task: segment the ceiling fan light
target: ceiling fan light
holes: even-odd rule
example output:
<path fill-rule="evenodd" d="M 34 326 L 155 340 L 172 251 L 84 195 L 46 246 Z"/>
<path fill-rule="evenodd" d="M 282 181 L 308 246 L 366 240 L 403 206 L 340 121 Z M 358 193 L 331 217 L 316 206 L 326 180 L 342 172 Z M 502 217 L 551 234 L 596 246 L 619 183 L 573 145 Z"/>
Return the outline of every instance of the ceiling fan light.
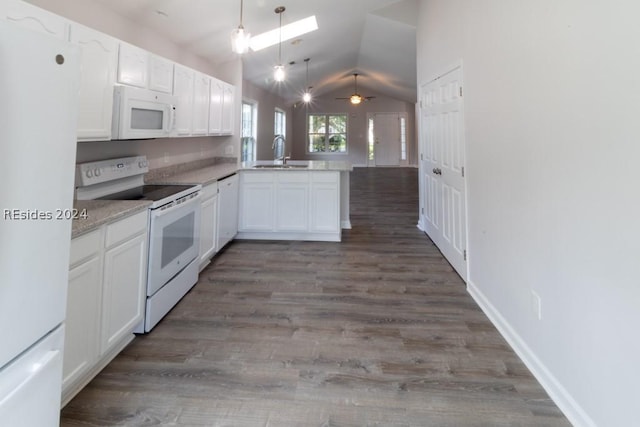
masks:
<path fill-rule="evenodd" d="M 246 32 L 244 28 L 240 25 L 239 27 L 232 32 L 231 37 L 232 51 L 238 54 L 243 54 L 248 51 L 251 37 L 250 33 Z"/>
<path fill-rule="evenodd" d="M 285 79 L 285 73 L 284 66 L 282 65 L 278 65 L 274 67 L 274 80 L 277 82 L 283 82 Z"/>
<path fill-rule="evenodd" d="M 311 101 L 312 97 L 310 92 L 308 91 L 306 91 L 303 95 L 303 100 L 305 103 L 309 103 Z"/>
<path fill-rule="evenodd" d="M 357 94 L 353 94 L 350 98 L 350 102 L 355 105 L 359 104 L 362 102 L 362 98 L 361 96 Z"/>

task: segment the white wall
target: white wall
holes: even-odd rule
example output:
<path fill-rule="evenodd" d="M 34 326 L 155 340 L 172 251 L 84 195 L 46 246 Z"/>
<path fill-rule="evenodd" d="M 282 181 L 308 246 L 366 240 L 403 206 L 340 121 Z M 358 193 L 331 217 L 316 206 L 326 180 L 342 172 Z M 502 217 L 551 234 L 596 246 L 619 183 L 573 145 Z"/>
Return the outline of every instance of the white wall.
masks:
<path fill-rule="evenodd" d="M 518 1 L 500 0 L 421 0 L 418 36 L 418 85 L 424 84 L 456 62 L 463 61 L 468 182 L 469 289 L 575 425 L 637 426 L 640 370 L 640 281 L 640 174 L 636 164 L 640 157 L 640 107 L 640 42 L 640 5 L 637 1 L 557 0 Z M 531 307 L 531 290 L 542 298 L 542 320 L 537 320 Z"/>
<path fill-rule="evenodd" d="M 353 87 L 346 87 L 314 98 L 309 105 L 300 103 L 293 110 L 293 158 L 311 160 L 344 160 L 356 165 L 366 166 L 368 157 L 367 126 L 367 113 L 407 113 L 407 132 L 408 164 L 417 164 L 416 150 L 416 141 L 414 129 L 415 115 L 415 104 L 390 98 L 376 91 L 363 89 L 358 91 L 367 96 L 377 96 L 372 100 L 355 106 L 344 100 L 336 100 L 335 97 L 344 97 L 353 92 Z M 306 134 L 307 130 L 307 117 L 308 113 L 348 113 L 348 154 L 308 154 Z"/>
<path fill-rule="evenodd" d="M 236 101 L 238 116 L 234 126 L 235 136 L 179 138 L 133 141 L 115 141 L 79 143 L 77 153 L 77 163 L 115 157 L 146 154 L 151 169 L 217 156 L 239 157 L 240 137 L 239 107 L 242 94 L 242 63 L 239 59 L 226 64 L 215 65 L 199 57 L 176 45 L 157 33 L 130 20 L 105 9 L 102 5 L 91 0 L 29 0 L 28 2 L 59 15 L 140 47 L 151 52 L 218 78 L 236 86 Z"/>

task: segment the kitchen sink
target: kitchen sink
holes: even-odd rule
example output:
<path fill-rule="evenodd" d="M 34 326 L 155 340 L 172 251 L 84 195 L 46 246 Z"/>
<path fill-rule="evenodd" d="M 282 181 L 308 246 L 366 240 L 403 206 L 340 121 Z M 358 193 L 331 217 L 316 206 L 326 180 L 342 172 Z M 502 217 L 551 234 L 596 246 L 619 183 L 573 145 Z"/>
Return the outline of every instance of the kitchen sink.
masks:
<path fill-rule="evenodd" d="M 256 165 L 251 168 L 256 169 L 299 169 L 306 168 L 309 166 L 305 164 L 266 164 L 264 165 Z"/>

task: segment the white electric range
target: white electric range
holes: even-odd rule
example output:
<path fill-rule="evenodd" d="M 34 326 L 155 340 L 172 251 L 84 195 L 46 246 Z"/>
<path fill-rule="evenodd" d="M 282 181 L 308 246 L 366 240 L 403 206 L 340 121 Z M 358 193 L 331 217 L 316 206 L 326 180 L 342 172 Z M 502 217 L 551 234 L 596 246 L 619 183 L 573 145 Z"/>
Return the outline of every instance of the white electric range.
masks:
<path fill-rule="evenodd" d="M 196 283 L 198 278 L 198 267 L 201 185 L 154 185 L 144 184 L 144 175 L 148 170 L 148 163 L 145 155 L 79 164 L 76 170 L 76 196 L 78 200 L 152 200 L 149 210 L 148 246 L 147 295 L 144 321 L 136 328 L 135 333 L 145 333 L 150 331 Z"/>

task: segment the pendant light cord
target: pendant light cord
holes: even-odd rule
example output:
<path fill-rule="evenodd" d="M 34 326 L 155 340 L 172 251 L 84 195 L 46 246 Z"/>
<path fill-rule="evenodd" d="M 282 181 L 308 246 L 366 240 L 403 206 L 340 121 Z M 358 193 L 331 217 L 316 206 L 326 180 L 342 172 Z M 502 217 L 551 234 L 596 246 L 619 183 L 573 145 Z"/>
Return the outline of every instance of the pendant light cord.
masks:
<path fill-rule="evenodd" d="M 240 28 L 243 28 L 243 0 L 241 0 L 240 11 Z"/>
<path fill-rule="evenodd" d="M 282 43 L 282 12 L 285 10 L 283 10 L 279 12 L 279 65 L 282 65 L 281 57 Z"/>

